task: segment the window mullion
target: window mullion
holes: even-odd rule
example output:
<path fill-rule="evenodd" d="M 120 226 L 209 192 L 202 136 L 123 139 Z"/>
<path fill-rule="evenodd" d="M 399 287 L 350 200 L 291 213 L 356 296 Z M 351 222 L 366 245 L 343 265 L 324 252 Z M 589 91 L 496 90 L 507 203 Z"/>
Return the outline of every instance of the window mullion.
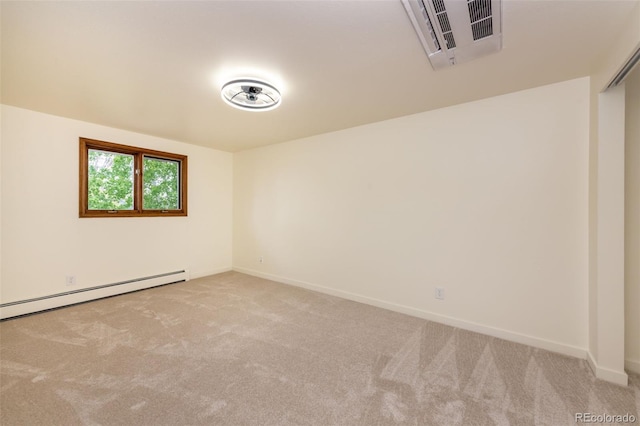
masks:
<path fill-rule="evenodd" d="M 143 184 L 142 186 L 143 172 L 142 167 L 143 163 L 142 159 L 144 154 L 138 153 L 135 156 L 135 171 L 134 200 L 135 204 L 134 208 L 138 213 L 142 213 L 143 209 L 142 202 L 142 196 Z"/>

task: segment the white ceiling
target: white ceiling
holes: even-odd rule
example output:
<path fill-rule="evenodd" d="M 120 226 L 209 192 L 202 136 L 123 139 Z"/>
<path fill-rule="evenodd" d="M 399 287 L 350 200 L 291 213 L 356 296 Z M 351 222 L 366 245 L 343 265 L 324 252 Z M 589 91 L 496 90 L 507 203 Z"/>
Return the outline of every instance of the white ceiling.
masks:
<path fill-rule="evenodd" d="M 503 50 L 497 54 L 436 72 L 432 70 L 400 0 L 303 1 L 232 1 L 103 2 L 29 1 L 1 2 L 1 103 L 228 151 L 236 151 L 323 133 L 588 75 L 593 62 L 610 46 L 637 1 L 595 0 L 548 1 L 536 0 L 503 0 Z M 229 107 L 220 99 L 219 88 L 227 80 L 241 75 L 268 79 L 283 91 L 282 107 L 268 112 L 246 112 Z"/>

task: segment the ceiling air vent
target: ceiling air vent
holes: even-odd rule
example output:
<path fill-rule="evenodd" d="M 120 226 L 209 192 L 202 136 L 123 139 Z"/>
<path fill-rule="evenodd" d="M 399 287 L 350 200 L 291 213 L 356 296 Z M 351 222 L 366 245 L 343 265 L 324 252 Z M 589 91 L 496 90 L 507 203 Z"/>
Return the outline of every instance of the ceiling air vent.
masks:
<path fill-rule="evenodd" d="M 502 48 L 501 31 L 501 0 L 402 0 L 411 21 L 434 69 L 439 69 L 478 58 L 498 51 Z"/>

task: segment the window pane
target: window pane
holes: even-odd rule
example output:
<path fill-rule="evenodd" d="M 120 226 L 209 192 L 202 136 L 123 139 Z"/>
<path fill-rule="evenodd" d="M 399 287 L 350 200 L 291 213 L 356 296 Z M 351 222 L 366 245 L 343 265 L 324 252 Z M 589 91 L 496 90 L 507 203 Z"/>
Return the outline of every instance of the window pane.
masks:
<path fill-rule="evenodd" d="M 175 210 L 180 209 L 180 194 L 179 189 L 180 161 L 161 159 L 152 157 L 144 156 L 143 161 L 143 209 L 154 210 Z"/>
<path fill-rule="evenodd" d="M 132 155 L 89 149 L 88 156 L 89 163 L 88 174 L 88 210 L 133 210 L 134 200 L 133 192 L 134 188 L 134 159 Z"/>

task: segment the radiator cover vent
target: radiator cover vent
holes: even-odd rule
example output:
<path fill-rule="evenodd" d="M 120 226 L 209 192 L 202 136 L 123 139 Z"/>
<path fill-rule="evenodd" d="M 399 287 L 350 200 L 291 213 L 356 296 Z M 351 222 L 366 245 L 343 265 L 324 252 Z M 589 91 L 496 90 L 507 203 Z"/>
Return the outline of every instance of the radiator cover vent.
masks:
<path fill-rule="evenodd" d="M 471 60 L 497 52 L 502 49 L 501 16 L 501 0 L 402 0 L 411 21 L 434 69 L 440 69 Z"/>

